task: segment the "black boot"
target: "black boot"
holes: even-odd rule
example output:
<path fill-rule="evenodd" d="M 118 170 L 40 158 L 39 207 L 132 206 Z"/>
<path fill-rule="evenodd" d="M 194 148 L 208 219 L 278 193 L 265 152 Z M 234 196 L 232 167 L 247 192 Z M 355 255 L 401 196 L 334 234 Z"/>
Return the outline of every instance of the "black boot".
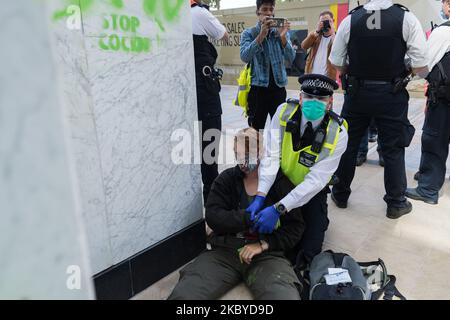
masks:
<path fill-rule="evenodd" d="M 358 167 L 363 165 L 367 160 L 367 155 L 363 154 L 358 154 L 356 163 L 356 167 L 357 165 Z"/>
<path fill-rule="evenodd" d="M 385 165 L 385 163 L 384 158 L 380 152 L 379 153 L 379 165 L 382 167 L 386 166 Z"/>
<path fill-rule="evenodd" d="M 347 202 L 342 202 L 337 200 L 334 196 L 332 192 L 331 193 L 331 198 L 332 200 L 338 208 L 344 209 L 347 208 L 348 205 Z"/>
<path fill-rule="evenodd" d="M 412 204 L 408 201 L 406 201 L 406 205 L 403 207 L 394 207 L 388 206 L 387 210 L 387 214 L 386 216 L 391 219 L 397 219 L 404 215 L 405 215 L 411 212 L 412 210 Z"/>

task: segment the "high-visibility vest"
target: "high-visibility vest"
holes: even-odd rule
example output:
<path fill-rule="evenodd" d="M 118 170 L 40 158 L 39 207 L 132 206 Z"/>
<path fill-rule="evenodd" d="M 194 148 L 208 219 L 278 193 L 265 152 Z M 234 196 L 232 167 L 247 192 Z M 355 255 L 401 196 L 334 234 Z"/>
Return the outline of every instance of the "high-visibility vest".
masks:
<path fill-rule="evenodd" d="M 248 95 L 251 88 L 251 67 L 249 62 L 241 72 L 239 78 L 237 79 L 238 85 L 238 90 L 237 95 L 234 101 L 233 102 L 234 105 L 242 108 L 244 112 L 245 117 L 248 117 Z"/>
<path fill-rule="evenodd" d="M 300 184 L 304 181 L 306 176 L 310 171 L 312 166 L 332 155 L 336 148 L 341 130 L 342 123 L 347 131 L 349 129 L 346 121 L 342 119 L 339 122 L 337 116 L 330 116 L 328 121 L 325 140 L 322 146 L 320 153 L 316 153 L 311 150 L 312 146 L 308 146 L 298 151 L 294 151 L 294 148 L 292 140 L 292 134 L 286 130 L 287 123 L 293 116 L 299 107 L 299 103 L 293 103 L 287 102 L 282 108 L 280 115 L 280 123 L 281 129 L 280 133 L 281 141 L 281 168 L 284 175 L 288 177 L 291 182 L 296 186 Z M 303 164 L 299 161 L 301 153 L 306 153 L 309 161 L 308 165 Z"/>

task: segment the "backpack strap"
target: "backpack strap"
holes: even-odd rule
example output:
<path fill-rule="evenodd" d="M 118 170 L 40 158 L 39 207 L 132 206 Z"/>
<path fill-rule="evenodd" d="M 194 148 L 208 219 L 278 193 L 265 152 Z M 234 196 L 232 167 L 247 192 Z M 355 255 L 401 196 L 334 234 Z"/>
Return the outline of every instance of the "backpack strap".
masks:
<path fill-rule="evenodd" d="M 401 300 L 407 300 L 399 291 L 396 286 L 396 277 L 392 275 L 388 275 L 386 267 L 382 259 L 378 259 L 378 261 L 366 262 L 358 262 L 361 268 L 366 268 L 372 266 L 381 266 L 382 270 L 381 275 L 383 278 L 383 282 L 379 290 L 372 292 L 371 300 L 379 300 L 382 295 L 384 300 L 391 300 L 395 297 L 397 297 Z"/>
<path fill-rule="evenodd" d="M 392 275 L 389 275 L 389 279 L 390 279 L 387 285 L 383 288 L 377 291 L 372 294 L 372 300 L 378 300 L 380 296 L 384 293 L 383 301 L 384 300 L 391 300 L 395 297 L 399 298 L 401 300 L 406 300 L 406 299 L 399 291 L 395 285 L 396 283 L 396 277 Z M 375 299 L 376 295 L 378 297 Z"/>
<path fill-rule="evenodd" d="M 366 262 L 359 262 L 357 263 L 361 266 L 359 267 L 367 268 L 373 266 L 380 266 L 382 269 L 381 276 L 383 277 L 381 287 L 384 288 L 388 283 L 390 279 L 389 278 L 388 274 L 387 269 L 383 260 L 382 259 L 378 259 L 378 261 Z"/>

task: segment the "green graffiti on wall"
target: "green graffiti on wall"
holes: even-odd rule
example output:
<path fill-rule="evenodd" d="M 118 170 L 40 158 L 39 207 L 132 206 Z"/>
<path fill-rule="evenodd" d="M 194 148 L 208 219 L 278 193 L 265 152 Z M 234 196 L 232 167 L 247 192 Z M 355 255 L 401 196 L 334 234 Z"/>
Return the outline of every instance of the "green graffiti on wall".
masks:
<path fill-rule="evenodd" d="M 149 38 L 140 37 L 135 34 L 140 26 L 140 20 L 136 17 L 130 17 L 126 15 L 120 15 L 120 13 L 125 11 L 125 0 L 103 0 L 109 5 L 119 14 L 112 14 L 103 18 L 103 29 L 115 32 L 112 34 L 101 34 L 99 42 L 99 47 L 103 50 L 121 51 L 138 53 L 143 52 L 149 52 L 151 46 L 151 42 Z M 175 23 L 179 20 L 181 11 L 187 0 L 142 0 L 142 11 L 157 25 L 160 32 L 165 32 L 167 24 Z M 92 14 L 96 12 L 95 5 L 100 0 L 63 0 L 66 8 L 54 12 L 53 17 L 55 21 L 71 17 L 78 12 L 84 15 Z M 158 32 L 155 36 L 158 47 L 161 43 L 161 36 Z M 125 37 L 117 34 L 117 30 L 126 33 Z M 80 10 L 75 10 L 69 9 L 75 5 Z M 133 35 L 128 34 L 133 32 Z M 81 22 L 81 15 L 79 20 Z"/>
<path fill-rule="evenodd" d="M 162 31 L 166 30 L 164 26 L 166 22 L 170 23 L 178 21 L 183 4 L 187 1 L 183 0 L 142 0 L 142 7 L 147 16 L 155 21 L 161 30 Z M 84 14 L 88 14 L 93 10 L 95 2 L 94 0 L 64 0 L 65 4 L 63 9 L 56 11 L 53 15 L 53 20 L 59 20 L 70 16 L 72 14 L 67 9 L 69 6 L 74 5 L 79 6 L 81 10 Z M 123 10 L 125 6 L 123 0 L 108 0 L 107 3 L 118 10 Z"/>
<path fill-rule="evenodd" d="M 185 0 L 144 0 L 143 3 L 144 12 L 150 17 L 154 19 L 157 24 L 162 31 L 166 31 L 164 25 L 162 18 L 169 22 L 177 21 L 175 20 L 178 19 L 180 11 Z"/>
<path fill-rule="evenodd" d="M 146 52 L 150 52 L 151 43 L 149 38 L 137 36 L 136 34 L 141 23 L 137 17 L 123 15 L 111 14 L 110 16 L 104 17 L 103 24 L 103 29 L 106 30 L 113 31 L 113 34 L 101 34 L 99 41 L 99 47 L 103 50 L 119 51 L 137 53 Z M 121 32 L 125 34 L 124 36 L 119 34 L 116 32 Z"/>

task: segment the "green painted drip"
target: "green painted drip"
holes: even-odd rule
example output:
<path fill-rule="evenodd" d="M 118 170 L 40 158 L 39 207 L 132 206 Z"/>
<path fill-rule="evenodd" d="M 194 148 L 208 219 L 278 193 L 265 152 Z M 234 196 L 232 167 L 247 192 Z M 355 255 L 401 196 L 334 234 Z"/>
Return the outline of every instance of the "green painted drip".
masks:
<path fill-rule="evenodd" d="M 163 9 L 164 15 L 167 21 L 171 22 L 178 18 L 179 16 L 180 11 L 184 2 L 184 0 L 176 0 L 175 4 L 171 5 L 174 1 L 167 0 L 163 0 L 165 1 L 162 1 L 163 5 Z"/>
<path fill-rule="evenodd" d="M 111 0 L 111 4 L 118 9 L 122 9 L 124 6 L 124 4 L 122 0 Z"/>
<path fill-rule="evenodd" d="M 143 8 L 145 13 L 149 16 L 154 17 L 156 13 L 157 1 L 155 0 L 144 0 L 143 3 Z"/>

